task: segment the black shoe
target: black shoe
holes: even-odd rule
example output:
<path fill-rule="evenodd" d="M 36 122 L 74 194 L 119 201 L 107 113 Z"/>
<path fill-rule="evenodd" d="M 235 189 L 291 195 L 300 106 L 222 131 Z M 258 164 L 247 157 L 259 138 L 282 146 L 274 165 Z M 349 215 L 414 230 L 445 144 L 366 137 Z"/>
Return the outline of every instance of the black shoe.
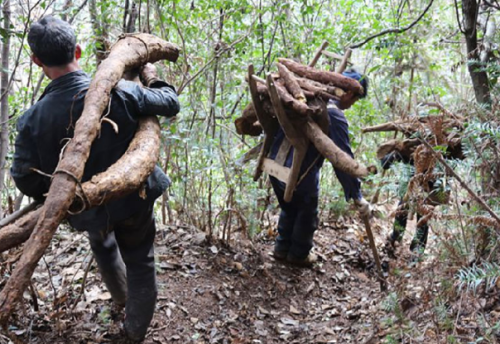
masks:
<path fill-rule="evenodd" d="M 276 260 L 281 261 L 286 260 L 288 253 L 288 251 L 284 251 L 276 250 L 276 248 L 273 252 L 273 256 Z"/>
<path fill-rule="evenodd" d="M 410 251 L 414 252 L 418 254 L 422 254 L 425 250 L 428 236 L 428 230 L 429 230 L 428 226 L 424 226 L 420 227 L 417 227 L 417 229 L 414 237 L 410 245 Z"/>
<path fill-rule="evenodd" d="M 311 267 L 317 262 L 318 258 L 314 253 L 310 253 L 304 258 L 297 258 L 292 255 L 288 254 L 287 258 L 287 262 L 292 265 L 300 267 Z"/>

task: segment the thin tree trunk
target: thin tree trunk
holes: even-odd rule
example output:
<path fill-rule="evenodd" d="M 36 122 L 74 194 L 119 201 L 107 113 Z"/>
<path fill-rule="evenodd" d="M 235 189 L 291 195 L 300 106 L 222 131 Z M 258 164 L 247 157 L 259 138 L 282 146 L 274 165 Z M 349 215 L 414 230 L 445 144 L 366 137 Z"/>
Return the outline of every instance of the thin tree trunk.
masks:
<path fill-rule="evenodd" d="M 4 0 L 3 8 L 2 10 L 4 18 L 4 28 L 7 32 L 2 49 L 2 60 L 1 83 L 1 89 L 0 93 L 5 96 L 1 99 L 0 121 L 1 125 L 0 142 L 0 194 L 3 193 L 5 185 L 4 181 L 5 177 L 6 158 L 8 150 L 9 140 L 9 122 L 8 124 L 9 116 L 8 94 L 9 80 L 9 61 L 10 39 L 10 34 L 8 30 L 10 29 L 10 0 Z M 3 218 L 3 210 L 0 204 L 0 218 Z"/>
<path fill-rule="evenodd" d="M 479 8 L 478 4 L 476 0 L 462 0 L 462 7 L 464 31 L 468 57 L 468 69 L 472 82 L 476 99 L 477 102 L 481 104 L 491 104 L 490 87 L 489 89 L 488 78 L 486 71 L 481 70 L 481 66 L 479 59 L 477 33 L 476 27 L 477 25 L 477 19 Z"/>
<path fill-rule="evenodd" d="M 97 67 L 106 57 L 106 51 L 108 51 L 107 37 L 108 37 L 107 33 L 104 26 L 101 23 L 98 13 L 96 0 L 90 0 L 89 5 L 89 10 L 91 18 L 92 25 L 95 37 L 95 45 L 96 63 Z"/>

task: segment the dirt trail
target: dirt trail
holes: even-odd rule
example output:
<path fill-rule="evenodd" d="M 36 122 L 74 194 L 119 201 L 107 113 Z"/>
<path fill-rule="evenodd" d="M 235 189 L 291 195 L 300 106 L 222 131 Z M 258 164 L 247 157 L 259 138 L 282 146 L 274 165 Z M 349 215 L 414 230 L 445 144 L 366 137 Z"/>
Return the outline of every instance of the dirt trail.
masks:
<path fill-rule="evenodd" d="M 390 261 L 390 291 L 386 294 L 380 293 L 375 270 L 363 228 L 356 219 L 347 218 L 339 222 L 323 222 L 315 237 L 315 250 L 321 261 L 312 269 L 301 269 L 277 262 L 268 253 L 272 251 L 272 239 L 261 236 L 252 241 L 241 239 L 230 247 L 207 242 L 203 234 L 193 228 L 174 226 L 159 226 L 156 245 L 159 289 L 159 300 L 156 313 L 145 343 L 378 343 L 389 338 L 400 338 L 402 342 L 433 342 L 446 334 L 433 328 L 433 313 L 428 310 L 432 303 L 432 293 L 442 289 L 442 278 L 436 272 L 432 234 L 430 238 L 429 258 L 418 264 L 412 264 L 407 252 L 407 242 L 399 251 L 401 259 Z M 94 263 L 87 274 L 84 295 L 80 298 L 81 285 L 90 256 L 85 238 L 82 234 L 66 233 L 62 231 L 34 275 L 39 312 L 18 312 L 10 329 L 11 337 L 26 343 L 121 343 L 119 332 L 120 312 L 113 308 L 109 295 L 102 286 Z M 390 228 L 390 221 L 375 220 L 375 230 L 380 248 Z M 4 277 L 9 267 L 9 258 L 16 253 L 11 253 L 1 265 Z M 33 304 L 33 298 L 27 291 L 24 298 Z M 2 334 L 0 343 L 9 342 Z M 406 241 L 410 238 L 412 233 L 406 233 Z M 58 295 L 54 302 L 54 293 Z"/>

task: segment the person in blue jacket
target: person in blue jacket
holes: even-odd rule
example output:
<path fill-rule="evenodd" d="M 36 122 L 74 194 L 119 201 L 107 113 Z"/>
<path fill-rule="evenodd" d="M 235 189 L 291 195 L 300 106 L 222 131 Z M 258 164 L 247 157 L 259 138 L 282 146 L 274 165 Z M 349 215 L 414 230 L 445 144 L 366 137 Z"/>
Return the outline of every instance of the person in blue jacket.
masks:
<path fill-rule="evenodd" d="M 318 203 L 320 170 L 324 162 L 324 158 L 313 145 L 310 145 L 301 167 L 299 181 L 290 202 L 284 202 L 285 184 L 270 175 L 271 183 L 278 200 L 281 210 L 278 223 L 278 235 L 275 241 L 273 256 L 278 260 L 285 260 L 292 264 L 300 266 L 311 266 L 316 261 L 316 257 L 311 251 L 313 244 L 313 237 L 318 225 Z M 360 98 L 366 97 L 368 93 L 368 78 L 353 70 L 343 72 L 343 75 L 356 80 L 364 87 L 364 93 L 361 97 L 348 92 L 340 101 L 331 101 L 326 105 L 329 118 L 329 136 L 339 148 L 354 158 L 350 145 L 348 123 L 343 111 L 348 109 Z M 352 199 L 363 216 L 370 215 L 372 206 L 361 196 L 361 180 L 335 168 L 336 175 L 344 189 L 345 197 L 347 201 Z M 275 136 L 269 155 L 272 160 L 276 157 L 285 137 L 281 127 Z M 293 158 L 293 147 L 291 147 L 284 165 L 290 168 Z"/>
<path fill-rule="evenodd" d="M 33 62 L 42 68 L 45 74 L 51 81 L 38 101 L 17 120 L 17 132 L 11 174 L 20 192 L 42 202 L 50 186 L 50 176 L 56 169 L 60 153 L 67 141 L 73 137 L 75 124 L 83 111 L 84 99 L 91 80 L 79 66 L 78 61 L 81 56 L 81 48 L 76 43 L 76 36 L 71 24 L 48 15 L 32 24 L 28 36 L 28 42 L 31 49 Z M 168 188 L 169 179 L 160 168 L 156 167 L 145 183 L 145 197 L 137 192 L 103 205 L 67 217 L 69 222 L 77 230 L 88 232 L 91 248 L 106 286 L 117 304 L 125 306 L 124 330 L 130 340 L 139 341 L 143 339 L 154 313 L 157 295 L 153 245 L 156 229 L 152 203 Z M 133 82 L 121 80 L 112 92 L 108 118 L 118 126 L 118 132 L 103 122 L 99 135 L 93 143 L 81 182 L 87 181 L 94 175 L 104 171 L 119 159 L 127 149 L 138 127 L 138 119 L 143 116 L 175 116 L 180 108 L 175 88 L 153 76 L 147 80 L 148 87 L 142 87 Z M 155 66 L 145 65 L 142 75 L 155 75 Z"/>

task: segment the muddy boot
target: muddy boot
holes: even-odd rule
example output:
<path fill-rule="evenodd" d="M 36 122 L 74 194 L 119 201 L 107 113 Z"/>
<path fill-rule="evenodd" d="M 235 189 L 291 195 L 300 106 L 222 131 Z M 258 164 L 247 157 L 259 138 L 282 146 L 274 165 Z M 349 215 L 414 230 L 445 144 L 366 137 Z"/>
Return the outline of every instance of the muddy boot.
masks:
<path fill-rule="evenodd" d="M 428 237 L 428 233 L 429 229 L 427 225 L 423 225 L 423 226 L 417 228 L 415 235 L 410 245 L 410 251 L 414 252 L 418 254 L 422 254 L 424 252 L 426 245 Z"/>
<path fill-rule="evenodd" d="M 141 342 L 145 337 L 154 313 L 157 296 L 157 292 L 154 290 L 143 290 L 143 292 L 135 298 L 128 298 L 126 306 L 126 312 L 124 324 L 124 331 L 128 339 L 134 342 Z"/>
<path fill-rule="evenodd" d="M 317 261 L 318 260 L 317 255 L 311 252 L 304 258 L 298 258 L 294 256 L 289 254 L 287 257 L 287 262 L 290 264 L 295 266 L 309 268 L 313 266 Z"/>
<path fill-rule="evenodd" d="M 276 245 L 273 251 L 272 256 L 273 256 L 275 260 L 281 261 L 286 260 L 288 254 L 288 250 L 280 250 Z"/>

